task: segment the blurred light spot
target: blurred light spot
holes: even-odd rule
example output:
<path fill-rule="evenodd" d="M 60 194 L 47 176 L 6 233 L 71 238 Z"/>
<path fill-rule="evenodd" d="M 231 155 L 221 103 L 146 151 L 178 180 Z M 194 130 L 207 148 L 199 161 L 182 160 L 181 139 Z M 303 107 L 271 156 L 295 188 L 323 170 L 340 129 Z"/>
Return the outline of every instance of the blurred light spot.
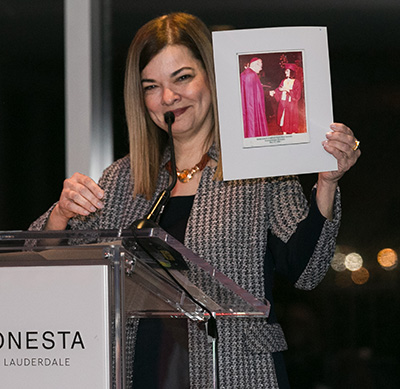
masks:
<path fill-rule="evenodd" d="M 348 270 L 352 271 L 356 271 L 360 269 L 361 268 L 363 264 L 363 260 L 361 256 L 357 253 L 351 253 L 347 255 L 346 256 L 345 261 L 345 265 Z"/>
<path fill-rule="evenodd" d="M 337 251 L 334 255 L 333 260 L 332 258 L 331 266 L 335 271 L 340 272 L 346 270 L 345 260 L 346 256 L 345 254 L 338 252 Z"/>
<path fill-rule="evenodd" d="M 361 268 L 351 273 L 351 278 L 355 284 L 360 285 L 364 284 L 368 281 L 369 277 L 369 273 L 367 269 L 363 267 L 361 267 Z"/>
<path fill-rule="evenodd" d="M 397 267 L 398 263 L 398 257 L 396 252 L 392 249 L 387 248 L 382 250 L 378 253 L 377 259 L 379 264 L 386 270 L 392 270 Z"/>

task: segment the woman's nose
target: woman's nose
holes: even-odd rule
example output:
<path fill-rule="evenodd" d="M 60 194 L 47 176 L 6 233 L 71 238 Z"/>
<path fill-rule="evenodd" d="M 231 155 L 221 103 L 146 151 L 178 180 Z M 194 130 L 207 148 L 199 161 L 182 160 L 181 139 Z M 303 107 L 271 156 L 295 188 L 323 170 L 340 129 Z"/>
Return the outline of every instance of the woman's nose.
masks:
<path fill-rule="evenodd" d="M 168 106 L 173 104 L 174 103 L 179 100 L 179 95 L 171 89 L 169 88 L 164 88 L 162 98 L 162 102 L 163 104 Z"/>

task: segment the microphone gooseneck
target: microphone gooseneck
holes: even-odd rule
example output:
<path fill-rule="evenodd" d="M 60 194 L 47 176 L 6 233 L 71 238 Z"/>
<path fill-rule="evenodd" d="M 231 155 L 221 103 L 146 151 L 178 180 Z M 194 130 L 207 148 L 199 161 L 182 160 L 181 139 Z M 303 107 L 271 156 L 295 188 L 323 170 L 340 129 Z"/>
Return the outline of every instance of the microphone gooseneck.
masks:
<path fill-rule="evenodd" d="M 161 193 L 155 202 L 146 218 L 141 220 L 137 222 L 136 227 L 141 228 L 150 227 L 151 222 L 158 223 L 158 222 L 166 204 L 169 200 L 170 196 L 172 190 L 176 184 L 177 180 L 176 174 L 172 174 L 172 180 L 169 186 L 163 191 Z M 171 159 L 172 171 L 176 171 L 176 164 L 172 133 L 172 124 L 174 123 L 175 117 L 174 112 L 169 111 L 164 114 L 164 119 L 168 126 L 169 142 L 171 153 Z"/>
<path fill-rule="evenodd" d="M 171 162 L 172 172 L 176 172 L 176 164 L 174 146 L 173 142 L 172 129 L 172 124 L 173 124 L 175 120 L 175 116 L 173 112 L 169 111 L 164 114 L 164 119 L 167 125 L 168 125 L 169 143 L 171 154 Z M 171 183 L 166 190 L 167 189 L 170 193 L 176 184 L 177 180 L 177 176 L 176 174 L 172 174 L 172 179 Z"/>

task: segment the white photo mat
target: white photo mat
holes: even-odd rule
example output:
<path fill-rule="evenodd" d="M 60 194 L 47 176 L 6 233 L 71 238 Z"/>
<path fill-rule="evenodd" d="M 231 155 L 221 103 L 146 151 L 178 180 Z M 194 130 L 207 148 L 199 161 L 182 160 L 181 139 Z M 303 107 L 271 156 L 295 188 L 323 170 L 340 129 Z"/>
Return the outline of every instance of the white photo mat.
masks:
<path fill-rule="evenodd" d="M 243 30 L 223 31 L 213 32 L 213 42 L 220 129 L 222 161 L 224 180 L 277 176 L 337 170 L 337 160 L 323 149 L 322 144 L 333 120 L 327 32 L 325 27 L 286 27 Z M 277 116 L 277 104 L 272 108 L 272 96 L 267 109 L 273 110 L 267 115 L 272 134 L 257 136 L 247 136 L 244 130 L 240 76 L 253 58 L 262 58 L 264 81 L 267 95 L 279 86 L 278 78 L 283 79 L 285 69 L 280 59 L 284 58 L 289 64 L 295 57 L 297 64 L 301 66 L 302 80 L 302 130 L 295 133 L 282 132 L 284 128 L 273 123 Z"/>

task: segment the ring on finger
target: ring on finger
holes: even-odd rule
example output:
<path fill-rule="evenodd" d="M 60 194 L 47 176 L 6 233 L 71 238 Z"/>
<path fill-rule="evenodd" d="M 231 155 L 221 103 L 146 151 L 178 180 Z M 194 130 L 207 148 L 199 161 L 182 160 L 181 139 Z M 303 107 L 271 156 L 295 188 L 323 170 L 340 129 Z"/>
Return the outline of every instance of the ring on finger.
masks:
<path fill-rule="evenodd" d="M 356 139 L 355 141 L 355 145 L 351 148 L 355 151 L 359 148 L 360 143 L 361 142 Z"/>

